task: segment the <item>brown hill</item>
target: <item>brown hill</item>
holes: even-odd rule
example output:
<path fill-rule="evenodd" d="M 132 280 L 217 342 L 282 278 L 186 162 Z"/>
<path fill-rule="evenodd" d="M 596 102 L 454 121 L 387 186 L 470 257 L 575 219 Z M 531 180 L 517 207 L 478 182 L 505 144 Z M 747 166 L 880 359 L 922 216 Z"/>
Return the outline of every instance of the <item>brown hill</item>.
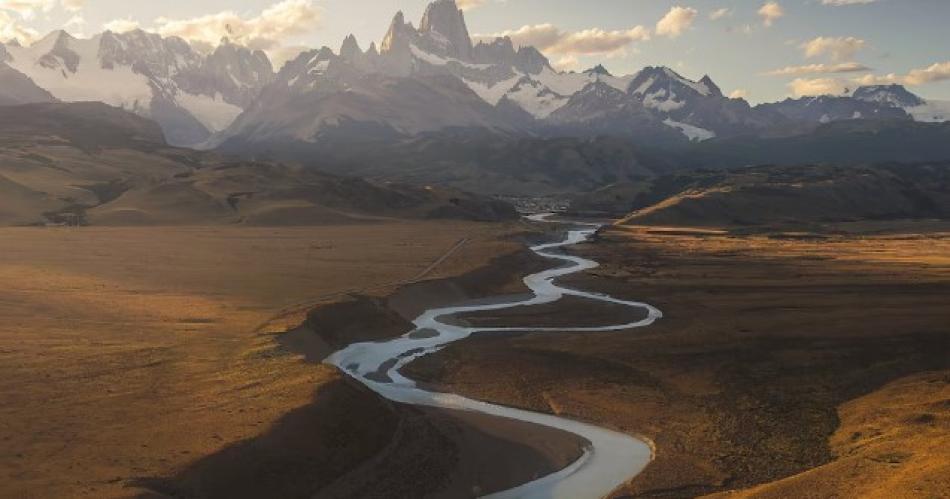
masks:
<path fill-rule="evenodd" d="M 102 225 L 187 225 L 210 224 L 303 225 L 349 222 L 369 218 L 450 218 L 480 220 L 512 218 L 517 214 L 507 204 L 449 189 L 413 187 L 369 182 L 359 179 L 329 175 L 280 164 L 234 161 L 218 155 L 167 146 L 159 127 L 151 121 L 102 104 L 90 103 L 64 104 L 55 103 L 5 107 L 0 115 L 0 225 L 31 225 L 49 223 L 78 223 Z"/>
<path fill-rule="evenodd" d="M 764 225 L 799 226 L 825 223 L 876 220 L 950 218 L 950 163 L 927 163 L 927 164 L 860 167 L 807 166 L 787 167 L 766 166 L 718 172 L 699 172 L 654 180 L 645 188 L 628 190 L 635 195 L 627 202 L 634 211 L 619 223 L 626 225 L 724 226 L 760 226 Z"/>

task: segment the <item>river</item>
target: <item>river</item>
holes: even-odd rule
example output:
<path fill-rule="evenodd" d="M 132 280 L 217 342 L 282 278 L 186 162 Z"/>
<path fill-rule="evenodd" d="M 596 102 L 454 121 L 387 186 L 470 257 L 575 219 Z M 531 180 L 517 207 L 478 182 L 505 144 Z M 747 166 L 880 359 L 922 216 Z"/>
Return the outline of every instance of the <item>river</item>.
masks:
<path fill-rule="evenodd" d="M 561 287 L 555 282 L 557 278 L 597 268 L 598 262 L 562 253 L 557 250 L 587 241 L 600 228 L 597 224 L 571 223 L 578 228 L 570 229 L 562 241 L 534 246 L 530 250 L 563 265 L 525 277 L 524 282 L 533 294 L 532 298 L 510 301 L 500 298 L 490 303 L 471 304 L 427 310 L 413 321 L 415 328 L 404 336 L 383 342 L 354 344 L 332 355 L 326 360 L 390 401 L 416 405 L 469 411 L 536 424 L 573 433 L 587 443 L 581 457 L 565 469 L 505 491 L 492 494 L 486 497 L 501 499 L 513 498 L 594 499 L 606 496 L 641 472 L 651 460 L 652 452 L 649 443 L 629 435 L 566 418 L 507 407 L 467 398 L 454 394 L 423 390 L 400 372 L 403 367 L 421 357 L 435 352 L 449 344 L 483 332 L 588 333 L 627 330 L 648 326 L 663 316 L 659 310 L 645 303 L 623 300 L 606 295 Z M 541 305 L 558 301 L 565 296 L 573 296 L 637 308 L 646 312 L 646 318 L 635 322 L 596 327 L 518 328 L 477 328 L 448 324 L 441 320 L 455 314 Z M 536 215 L 528 218 L 536 222 L 546 221 L 548 215 Z M 434 334 L 413 334 L 423 330 Z"/>

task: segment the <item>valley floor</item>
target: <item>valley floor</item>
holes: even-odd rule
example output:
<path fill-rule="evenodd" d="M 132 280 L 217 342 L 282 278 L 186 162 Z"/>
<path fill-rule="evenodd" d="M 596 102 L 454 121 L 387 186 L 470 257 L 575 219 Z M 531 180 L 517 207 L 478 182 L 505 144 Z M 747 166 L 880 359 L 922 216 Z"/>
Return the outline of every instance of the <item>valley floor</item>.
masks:
<path fill-rule="evenodd" d="M 410 222 L 324 228 L 276 229 L 228 228 L 0 229 L 0 443 L 0 497 L 125 497 L 130 496 L 291 497 L 460 497 L 504 489 L 563 467 L 577 457 L 581 444 L 572 436 L 511 422 L 389 404 L 318 361 L 344 344 L 403 335 L 421 310 L 473 298 L 525 292 L 519 276 L 551 266 L 522 248 L 525 226 L 437 222 Z M 410 365 L 408 375 L 442 389 L 494 402 L 561 414 L 650 438 L 657 445 L 656 461 L 620 493 L 640 497 L 688 497 L 733 491 L 743 497 L 938 497 L 950 487 L 950 405 L 950 310 L 950 235 L 921 225 L 921 233 L 872 236 L 750 235 L 634 227 L 610 227 L 594 242 L 571 249 L 603 263 L 601 268 L 567 279 L 571 286 L 649 302 L 665 312 L 665 318 L 647 329 L 617 333 L 478 336 Z M 473 324 L 594 325 L 628 319 L 628 311 L 568 298 L 557 305 L 469 315 L 459 319 Z"/>
<path fill-rule="evenodd" d="M 252 484 L 256 476 L 291 477 L 274 491 L 302 495 L 325 486 L 390 443 L 398 421 L 389 408 L 330 368 L 306 364 L 274 340 L 274 333 L 299 322 L 314 303 L 340 301 L 348 292 L 381 297 L 428 270 L 427 279 L 464 274 L 520 247 L 506 237 L 521 226 L 432 221 L 307 228 L 0 228 L 0 461 L 0 497 L 124 497 L 150 491 L 176 492 L 161 478 L 181 473 L 180 487 L 188 493 L 187 469 L 204 466 L 200 482 L 221 487 Z M 258 461 L 261 451 L 271 459 Z"/>
<path fill-rule="evenodd" d="M 646 329 L 619 333 L 483 336 L 465 340 L 409 366 L 409 375 L 452 392 L 504 404 L 560 414 L 645 436 L 656 442 L 656 461 L 621 493 L 637 497 L 686 497 L 740 489 L 742 497 L 940 497 L 950 489 L 950 329 L 950 235 L 942 233 L 815 237 L 807 235 L 736 236 L 714 232 L 611 227 L 596 242 L 575 248 L 580 253 L 603 263 L 603 267 L 567 280 L 571 286 L 651 303 L 665 312 L 665 319 Z M 573 299 L 547 309 L 528 308 L 468 316 L 464 320 L 481 325 L 592 325 L 615 322 L 621 312 Z"/>

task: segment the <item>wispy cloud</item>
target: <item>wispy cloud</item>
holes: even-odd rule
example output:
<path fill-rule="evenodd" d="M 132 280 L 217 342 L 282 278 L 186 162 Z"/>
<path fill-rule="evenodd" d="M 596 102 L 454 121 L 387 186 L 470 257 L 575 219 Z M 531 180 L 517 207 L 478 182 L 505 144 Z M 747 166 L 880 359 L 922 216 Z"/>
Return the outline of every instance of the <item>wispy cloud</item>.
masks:
<path fill-rule="evenodd" d="M 0 0 L 0 41 L 16 40 L 21 43 L 28 44 L 39 38 L 39 33 L 28 25 L 32 22 L 41 19 L 48 18 L 57 6 L 61 6 L 63 10 L 70 15 L 69 19 L 62 24 L 64 28 L 76 29 L 86 23 L 79 13 L 85 5 L 85 0 Z"/>
<path fill-rule="evenodd" d="M 925 68 L 913 69 L 905 74 L 871 75 L 866 75 L 856 80 L 859 83 L 867 85 L 874 84 L 892 84 L 896 83 L 911 86 L 916 86 L 943 81 L 950 81 L 950 61 L 947 61 L 934 64 Z"/>
<path fill-rule="evenodd" d="M 815 64 L 796 66 L 788 66 L 765 73 L 766 75 L 775 76 L 792 76 L 812 74 L 823 74 L 846 73 L 871 71 L 871 68 L 856 62 L 847 62 L 836 64 Z"/>
<path fill-rule="evenodd" d="M 806 58 L 813 58 L 826 55 L 830 57 L 832 61 L 838 61 L 848 59 L 852 57 L 866 45 L 865 40 L 848 36 L 850 37 L 818 37 L 806 42 L 801 45 Z"/>
<path fill-rule="evenodd" d="M 729 98 L 736 99 L 744 99 L 749 97 L 749 91 L 745 89 L 735 89 L 729 94 Z"/>
<path fill-rule="evenodd" d="M 639 25 L 626 30 L 616 30 L 610 31 L 599 28 L 593 28 L 572 32 L 564 31 L 551 24 L 542 24 L 538 25 L 527 25 L 515 30 L 509 30 L 497 33 L 475 35 L 475 39 L 492 40 L 498 37 L 510 37 L 514 44 L 521 46 L 533 46 L 546 53 L 558 55 L 611 55 L 622 51 L 633 43 L 650 39 L 651 33 L 649 29 Z"/>
<path fill-rule="evenodd" d="M 130 18 L 124 18 L 120 19 L 115 19 L 104 24 L 103 29 L 117 33 L 123 33 L 137 29 L 140 27 L 140 23 Z"/>
<path fill-rule="evenodd" d="M 29 27 L 23 25 L 8 12 L 0 10 L 0 42 L 7 42 L 15 40 L 22 44 L 27 44 L 31 43 L 39 37 L 39 33 L 35 30 Z"/>
<path fill-rule="evenodd" d="M 77 12 L 83 9 L 87 0 L 62 0 L 62 5 L 65 10 L 69 12 Z"/>
<path fill-rule="evenodd" d="M 846 89 L 862 85 L 899 84 L 909 86 L 915 86 L 944 81 L 950 81 L 950 61 L 933 64 L 927 67 L 914 69 L 904 74 L 868 75 L 849 79 L 837 78 L 817 78 L 813 79 L 801 78 L 795 79 L 787 85 L 794 96 L 823 95 L 828 94 L 835 95 L 844 93 Z"/>
<path fill-rule="evenodd" d="M 726 17 L 730 16 L 733 12 L 728 8 L 721 8 L 710 12 L 709 17 L 710 20 L 719 20 Z"/>
<path fill-rule="evenodd" d="M 15 13 L 23 19 L 29 20 L 41 13 L 47 13 L 53 10 L 57 3 L 57 0 L 0 0 L 0 9 Z"/>
<path fill-rule="evenodd" d="M 832 78 L 820 78 L 812 79 L 798 78 L 787 84 L 791 94 L 797 97 L 821 95 L 841 95 L 848 87 L 848 83 L 844 80 Z"/>
<path fill-rule="evenodd" d="M 462 10 L 468 10 L 476 8 L 488 3 L 489 0 L 456 0 L 457 7 Z"/>
<path fill-rule="evenodd" d="M 857 5 L 874 3 L 878 0 L 822 0 L 822 5 L 839 6 Z"/>
<path fill-rule="evenodd" d="M 164 36 L 177 36 L 190 41 L 213 46 L 220 42 L 224 37 L 253 49 L 274 51 L 286 44 L 288 38 L 309 33 L 316 29 L 322 16 L 321 9 L 313 5 L 312 0 L 284 0 L 269 7 L 256 16 L 244 17 L 231 10 L 187 19 L 160 18 L 155 21 L 156 31 Z"/>

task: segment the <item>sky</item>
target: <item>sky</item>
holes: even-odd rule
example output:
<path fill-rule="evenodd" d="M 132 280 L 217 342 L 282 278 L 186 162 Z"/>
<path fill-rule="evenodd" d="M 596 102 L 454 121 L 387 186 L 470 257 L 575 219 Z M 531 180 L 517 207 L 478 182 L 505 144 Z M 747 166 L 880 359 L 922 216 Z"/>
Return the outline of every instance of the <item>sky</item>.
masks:
<path fill-rule="evenodd" d="M 924 98 L 950 100 L 950 0 L 572 0 L 457 0 L 464 10 L 470 32 L 479 38 L 509 35 L 519 44 L 537 45 L 560 70 L 583 70 L 600 63 L 614 74 L 631 74 L 648 65 L 665 65 L 696 81 L 707 73 L 726 93 L 757 102 L 824 93 L 839 93 L 865 83 L 902 83 Z M 0 42 L 16 38 L 23 44 L 61 27 L 77 36 L 89 36 L 107 29 L 121 31 L 136 28 L 179 36 L 209 47 L 227 35 L 235 42 L 264 50 L 279 62 L 294 55 L 304 48 L 326 46 L 337 49 L 345 36 L 353 33 L 364 48 L 383 37 L 396 11 L 400 10 L 417 25 L 428 0 L 167 0 L 159 1 L 117 0 L 0 0 Z"/>

